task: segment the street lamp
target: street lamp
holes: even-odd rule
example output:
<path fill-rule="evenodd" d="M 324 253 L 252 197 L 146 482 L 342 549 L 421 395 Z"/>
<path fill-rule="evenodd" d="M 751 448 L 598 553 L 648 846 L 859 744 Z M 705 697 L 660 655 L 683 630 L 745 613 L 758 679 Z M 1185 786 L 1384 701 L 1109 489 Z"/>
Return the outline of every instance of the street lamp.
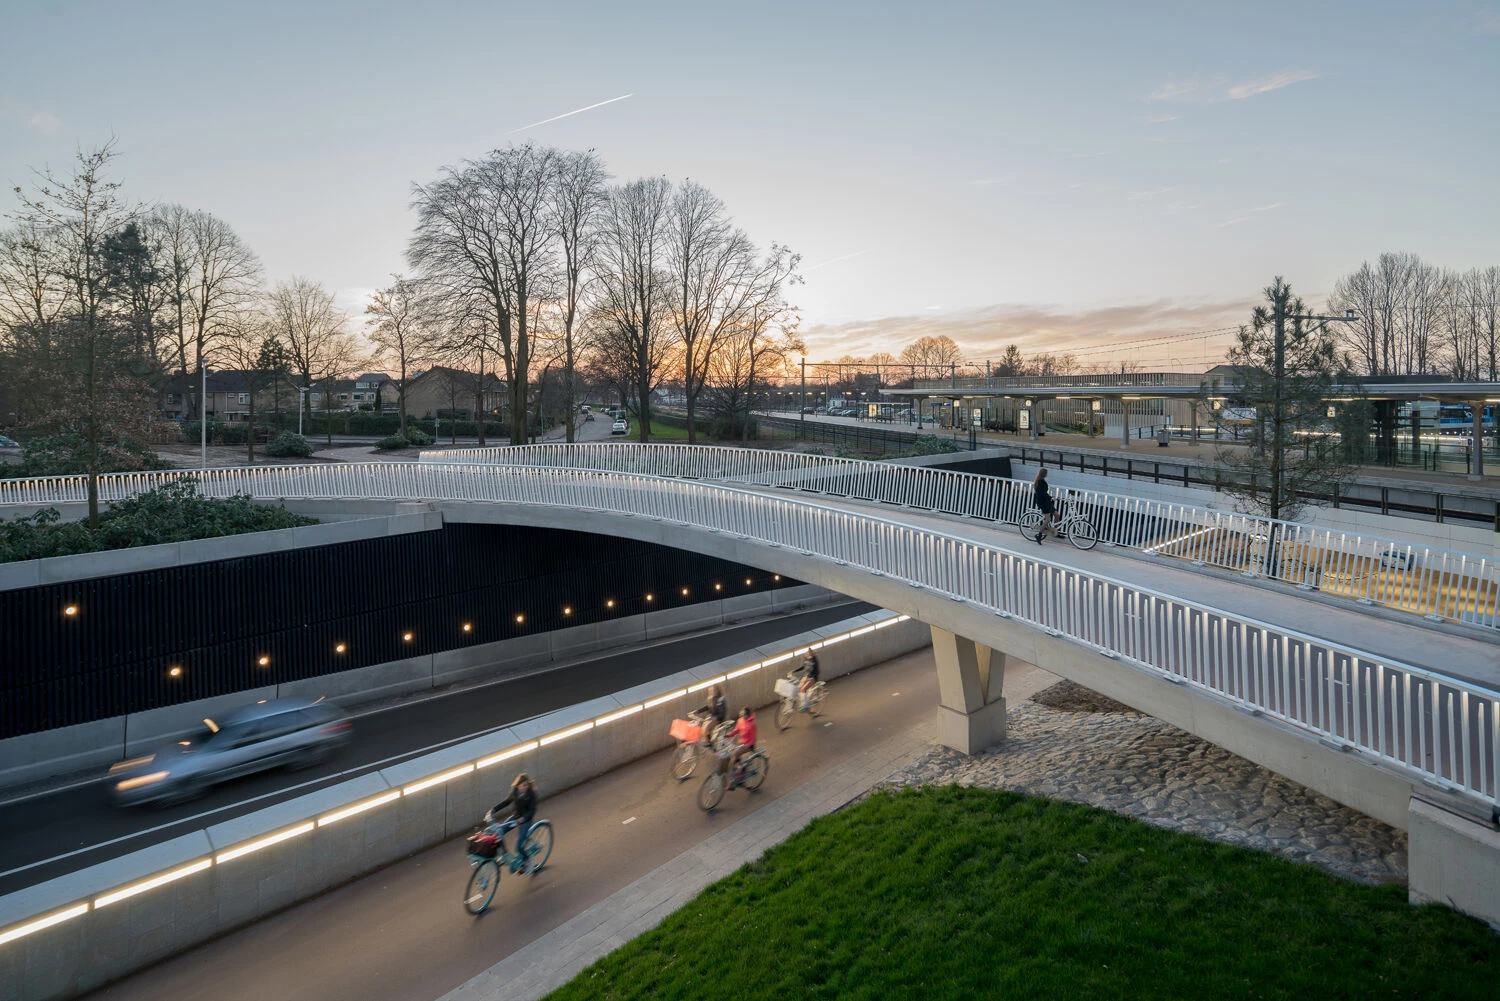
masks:
<path fill-rule="evenodd" d="M 299 394 L 299 408 L 298 431 L 299 438 L 303 433 L 303 415 L 305 408 L 305 394 L 311 390 L 312 385 L 295 387 Z"/>

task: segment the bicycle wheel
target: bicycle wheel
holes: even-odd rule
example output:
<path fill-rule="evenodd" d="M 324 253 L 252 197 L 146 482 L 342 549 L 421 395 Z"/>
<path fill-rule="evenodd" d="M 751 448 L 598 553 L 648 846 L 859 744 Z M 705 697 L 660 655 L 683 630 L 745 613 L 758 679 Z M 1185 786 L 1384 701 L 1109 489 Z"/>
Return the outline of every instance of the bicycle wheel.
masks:
<path fill-rule="evenodd" d="M 784 697 L 780 701 L 776 715 L 776 723 L 779 729 L 783 731 L 790 727 L 795 711 L 795 704 L 793 699 Z"/>
<path fill-rule="evenodd" d="M 464 898 L 464 908 L 472 915 L 478 915 L 487 909 L 498 887 L 500 879 L 500 868 L 494 859 L 488 859 L 474 867 L 467 885 Z"/>
<path fill-rule="evenodd" d="M 1018 518 L 1016 524 L 1019 531 L 1024 537 L 1034 540 L 1042 522 L 1043 516 L 1039 511 L 1033 509 L 1025 512 Z"/>
<path fill-rule="evenodd" d="M 533 872 L 541 869 L 550 857 L 553 846 L 553 829 L 550 821 L 541 820 L 534 823 L 528 832 L 525 844 L 522 850 L 526 860 L 523 872 Z"/>
<path fill-rule="evenodd" d="M 725 790 L 726 780 L 725 776 L 717 772 L 711 772 L 705 779 L 700 788 L 698 795 L 698 806 L 706 812 L 712 811 L 722 800 Z"/>
<path fill-rule="evenodd" d="M 1080 550 L 1090 550 L 1098 543 L 1098 534 L 1093 524 L 1085 518 L 1080 517 L 1070 520 L 1068 527 L 1068 536 L 1071 543 Z"/>
<path fill-rule="evenodd" d="M 742 783 L 747 790 L 753 791 L 757 789 L 765 782 L 769 769 L 769 760 L 763 753 L 756 753 L 749 758 L 745 765 L 745 777 Z"/>
<path fill-rule="evenodd" d="M 690 777 L 695 770 L 698 756 L 696 744 L 689 742 L 681 742 L 673 753 L 671 768 L 672 775 L 680 781 L 685 780 Z"/>
<path fill-rule="evenodd" d="M 811 712 L 816 715 L 821 713 L 821 708 L 826 696 L 826 692 L 825 683 L 819 682 L 808 695 L 808 707 Z"/>

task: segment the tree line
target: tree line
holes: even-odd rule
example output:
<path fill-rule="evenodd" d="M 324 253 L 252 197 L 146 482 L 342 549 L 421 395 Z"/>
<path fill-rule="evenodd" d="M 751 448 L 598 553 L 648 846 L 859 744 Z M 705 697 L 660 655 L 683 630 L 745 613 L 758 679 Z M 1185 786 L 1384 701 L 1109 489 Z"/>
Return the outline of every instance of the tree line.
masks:
<path fill-rule="evenodd" d="M 419 369 L 441 364 L 505 381 L 510 442 L 523 442 L 550 384 L 556 409 L 570 415 L 583 383 L 631 403 L 646 441 L 653 394 L 668 381 L 682 386 L 692 440 L 705 413 L 746 421 L 756 383 L 778 377 L 790 355 L 802 351 L 790 291 L 800 282 L 799 255 L 777 243 L 761 249 L 733 221 L 723 200 L 695 181 L 648 177 L 615 185 L 597 153 L 527 145 L 501 149 L 442 169 L 433 180 L 413 187 L 415 225 L 404 253 L 410 269 L 370 296 L 363 318 L 351 318 L 322 283 L 301 275 L 270 283 L 256 254 L 228 223 L 208 212 L 171 203 L 148 206 L 130 200 L 110 172 L 116 153 L 113 144 L 79 153 L 69 172 L 37 171 L 0 231 L 0 391 L 16 424 L 63 442 L 73 471 L 97 472 L 147 465 L 160 394 L 169 377 L 198 377 L 206 366 L 243 373 L 252 411 L 258 395 L 295 377 L 303 387 L 349 376 L 367 366 L 394 367 L 402 436 L 407 433 L 406 388 Z M 189 416 L 202 417 L 203 400 L 195 400 Z M 337 395 L 324 391 L 325 405 L 332 410 Z"/>

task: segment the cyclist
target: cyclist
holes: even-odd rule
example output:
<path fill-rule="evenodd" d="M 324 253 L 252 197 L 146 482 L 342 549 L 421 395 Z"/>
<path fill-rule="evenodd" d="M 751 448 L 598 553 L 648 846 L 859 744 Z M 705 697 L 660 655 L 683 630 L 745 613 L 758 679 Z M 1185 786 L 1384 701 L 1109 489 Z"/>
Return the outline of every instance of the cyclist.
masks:
<path fill-rule="evenodd" d="M 809 651 L 804 658 L 799 667 L 793 673 L 800 676 L 798 683 L 799 702 L 805 706 L 807 693 L 819 682 L 819 663 L 815 653 Z M 814 711 L 813 716 L 819 716 L 820 712 Z"/>
<path fill-rule="evenodd" d="M 741 758 L 747 753 L 754 751 L 757 737 L 756 721 L 752 710 L 748 706 L 741 709 L 734 729 L 731 734 L 736 743 L 729 760 L 729 769 L 732 775 Z"/>
<path fill-rule="evenodd" d="M 528 834 L 537 809 L 537 788 L 527 773 L 519 773 L 514 780 L 507 797 L 486 813 L 484 819 L 487 824 L 497 824 L 499 828 L 500 848 L 504 852 L 504 835 L 512 829 L 517 830 L 516 853 L 519 854 Z M 503 821 L 496 820 L 497 815 L 507 806 L 513 808 L 510 817 Z"/>
<path fill-rule="evenodd" d="M 720 685 L 716 684 L 711 687 L 708 703 L 704 707 L 704 711 L 713 718 L 712 730 L 727 720 L 727 703 Z"/>
<path fill-rule="evenodd" d="M 1035 506 L 1043 515 L 1035 540 L 1038 544 L 1042 543 L 1048 530 L 1056 534 L 1057 513 L 1047 482 L 1047 469 L 1040 468 L 1033 482 L 1033 495 Z"/>

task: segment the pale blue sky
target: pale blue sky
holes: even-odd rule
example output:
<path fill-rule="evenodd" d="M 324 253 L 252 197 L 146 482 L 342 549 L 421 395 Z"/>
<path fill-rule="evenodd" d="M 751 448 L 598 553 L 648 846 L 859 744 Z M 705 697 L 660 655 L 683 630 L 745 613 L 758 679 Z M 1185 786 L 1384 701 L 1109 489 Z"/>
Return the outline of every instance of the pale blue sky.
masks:
<path fill-rule="evenodd" d="M 9 2 L 0 21 L 0 180 L 26 181 L 28 164 L 64 165 L 74 147 L 118 137 L 119 173 L 139 200 L 175 200 L 226 218 L 261 255 L 271 280 L 304 273 L 340 290 L 349 303 L 403 265 L 410 183 L 430 179 L 440 166 L 520 138 L 600 151 L 618 179 L 650 173 L 693 177 L 718 191 L 755 240 L 785 242 L 804 254 L 808 283 L 797 292 L 815 348 L 874 350 L 902 316 L 965 336 L 982 355 L 989 341 L 1047 331 L 1084 338 L 1188 329 L 1233 314 L 1278 272 L 1307 294 L 1325 294 L 1336 276 L 1384 250 L 1411 250 L 1448 267 L 1500 264 L 1500 3 L 1010 4 L 542 4 Z M 632 98 L 514 135 L 519 126 L 628 93 Z"/>

